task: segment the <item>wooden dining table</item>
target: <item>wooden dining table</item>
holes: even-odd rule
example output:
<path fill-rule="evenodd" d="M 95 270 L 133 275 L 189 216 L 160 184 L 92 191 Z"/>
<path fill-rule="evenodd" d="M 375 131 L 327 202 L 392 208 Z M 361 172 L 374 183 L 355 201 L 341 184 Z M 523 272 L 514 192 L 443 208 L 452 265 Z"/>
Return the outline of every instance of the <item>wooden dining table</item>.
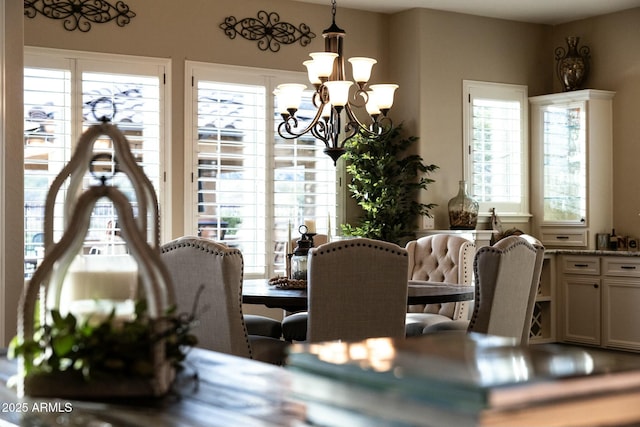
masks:
<path fill-rule="evenodd" d="M 306 310 L 308 305 L 308 296 L 306 288 L 280 288 L 269 284 L 267 279 L 244 279 L 243 284 L 243 291 L 242 296 L 244 304 L 252 304 L 263 305 L 270 308 L 280 308 L 290 312 Z M 475 293 L 475 286 L 425 281 L 409 280 L 407 305 L 453 302 L 473 300 Z"/>
<path fill-rule="evenodd" d="M 103 401 L 86 401 L 79 395 L 77 399 L 17 397 L 15 390 L 7 385 L 7 380 L 18 371 L 16 361 L 7 359 L 5 350 L 0 350 L 0 426 L 33 427 L 75 426 L 90 427 L 225 427 L 234 426 L 257 427 L 292 427 L 309 426 L 305 422 L 305 406 L 288 398 L 290 373 L 281 367 L 230 355 L 197 348 L 193 348 L 188 355 L 184 368 L 178 375 L 177 380 L 168 394 L 160 398 L 130 399 L 111 399 Z"/>

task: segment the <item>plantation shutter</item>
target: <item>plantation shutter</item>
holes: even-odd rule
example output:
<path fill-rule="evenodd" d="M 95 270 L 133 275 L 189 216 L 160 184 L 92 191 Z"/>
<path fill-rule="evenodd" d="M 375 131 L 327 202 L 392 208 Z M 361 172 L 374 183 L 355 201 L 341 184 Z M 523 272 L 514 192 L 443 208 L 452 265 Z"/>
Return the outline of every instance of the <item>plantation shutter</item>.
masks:
<path fill-rule="evenodd" d="M 190 153 L 193 181 L 190 187 L 191 196 L 187 198 L 187 227 L 199 235 L 221 241 L 232 247 L 238 247 L 243 252 L 245 277 L 268 277 L 285 273 L 285 260 L 289 235 L 293 239 L 299 238 L 298 227 L 306 219 L 316 220 L 318 233 L 326 234 L 330 216 L 335 220 L 336 202 L 335 185 L 336 173 L 332 162 L 313 137 L 285 140 L 277 135 L 277 126 L 281 119 L 274 106 L 273 90 L 277 79 L 265 74 L 264 70 L 240 69 L 201 64 L 192 70 L 194 81 L 190 99 L 192 148 Z M 311 99 L 308 93 L 299 114 L 302 124 L 309 118 Z"/>

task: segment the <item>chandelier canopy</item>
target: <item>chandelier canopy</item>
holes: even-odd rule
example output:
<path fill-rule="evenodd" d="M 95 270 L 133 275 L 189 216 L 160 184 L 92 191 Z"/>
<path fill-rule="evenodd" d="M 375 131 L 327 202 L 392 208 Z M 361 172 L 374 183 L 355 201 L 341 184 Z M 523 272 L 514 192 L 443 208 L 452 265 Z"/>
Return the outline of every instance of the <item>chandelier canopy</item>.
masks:
<path fill-rule="evenodd" d="M 306 85 L 289 83 L 279 85 L 274 92 L 278 108 L 283 120 L 278 127 L 278 134 L 285 139 L 294 139 L 310 132 L 314 137 L 323 141 L 325 145 L 324 153 L 330 156 L 335 163 L 345 151 L 344 145 L 348 140 L 360 132 L 370 136 L 379 136 L 391 131 L 392 123 L 387 114 L 393 103 L 394 92 L 399 86 L 395 84 L 385 84 L 367 85 L 375 59 L 362 57 L 355 57 L 348 59 L 352 66 L 352 72 L 356 87 L 352 95 L 350 89 L 354 83 L 345 79 L 343 48 L 344 31 L 335 24 L 336 0 L 332 0 L 332 25 L 322 33 L 325 41 L 325 52 L 310 53 L 311 59 L 303 62 L 307 69 L 309 79 L 315 89 L 312 100 L 314 106 L 317 110 L 314 117 L 308 125 L 299 129 L 296 114 L 300 105 L 303 93 L 307 89 Z M 366 109 L 368 116 L 364 122 L 359 119 L 355 113 L 355 109 Z M 340 141 L 342 114 L 345 113 L 344 139 Z"/>

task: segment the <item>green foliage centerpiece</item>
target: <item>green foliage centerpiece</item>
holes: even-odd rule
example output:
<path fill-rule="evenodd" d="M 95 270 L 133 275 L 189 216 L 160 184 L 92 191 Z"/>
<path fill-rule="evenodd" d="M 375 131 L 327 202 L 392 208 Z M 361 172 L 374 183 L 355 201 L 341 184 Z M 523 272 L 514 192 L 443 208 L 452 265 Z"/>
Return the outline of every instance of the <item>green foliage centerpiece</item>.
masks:
<path fill-rule="evenodd" d="M 347 142 L 347 151 L 344 157 L 347 163 L 346 169 L 352 180 L 348 187 L 353 197 L 363 211 L 359 225 L 342 224 L 343 233 L 350 236 L 366 237 L 401 244 L 415 236 L 416 222 L 418 216 L 425 215 L 430 216 L 430 211 L 437 205 L 418 202 L 417 197 L 420 190 L 426 190 L 428 185 L 435 181 L 427 176 L 439 166 L 425 164 L 420 156 L 415 154 L 404 154 L 418 138 L 414 136 L 403 137 L 401 125 L 391 129 L 389 133 L 376 137 L 369 137 L 359 133 Z"/>

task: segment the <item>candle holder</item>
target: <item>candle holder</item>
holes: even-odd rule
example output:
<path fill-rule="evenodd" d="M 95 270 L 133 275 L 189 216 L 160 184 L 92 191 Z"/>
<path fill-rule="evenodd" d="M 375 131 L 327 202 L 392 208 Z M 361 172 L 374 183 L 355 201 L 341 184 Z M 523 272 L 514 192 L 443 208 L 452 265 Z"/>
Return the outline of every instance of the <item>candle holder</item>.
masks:
<path fill-rule="evenodd" d="M 289 276 L 290 279 L 301 280 L 307 280 L 307 270 L 308 252 L 311 247 L 313 247 L 313 236 L 317 233 L 308 233 L 308 225 L 301 225 L 298 230 L 302 237 L 297 241 L 297 245 L 293 252 L 293 255 L 291 259 L 291 272 Z"/>
<path fill-rule="evenodd" d="M 180 346 L 193 340 L 188 331 L 190 325 L 169 314 L 175 303 L 170 277 L 160 257 L 158 206 L 152 185 L 135 161 L 125 137 L 116 127 L 105 120 L 102 124 L 91 127 L 82 135 L 72 158 L 54 181 L 47 196 L 45 211 L 45 257 L 24 289 L 18 305 L 18 333 L 10 348 L 11 355 L 18 358 L 18 396 L 94 399 L 122 397 L 141 397 L 160 396 L 167 393 L 174 378 L 176 363 L 183 357 Z M 83 255 L 83 245 L 97 201 L 105 198 L 111 201 L 117 213 L 122 237 L 130 253 L 113 262 L 113 257 L 101 260 L 95 255 Z M 69 183 L 64 202 L 64 233 L 58 242 L 53 242 L 53 209 L 58 191 L 68 178 Z M 120 172 L 125 173 L 133 185 L 138 210 L 135 217 L 130 200 L 116 187 L 107 184 L 112 175 Z M 115 156 L 93 153 L 94 142 L 103 135 L 112 138 Z M 77 195 L 88 170 L 100 183 Z M 111 175 L 102 175 L 96 170 L 105 162 L 106 156 L 113 162 Z M 37 317 L 34 310 L 40 297 L 40 312 Z"/>

